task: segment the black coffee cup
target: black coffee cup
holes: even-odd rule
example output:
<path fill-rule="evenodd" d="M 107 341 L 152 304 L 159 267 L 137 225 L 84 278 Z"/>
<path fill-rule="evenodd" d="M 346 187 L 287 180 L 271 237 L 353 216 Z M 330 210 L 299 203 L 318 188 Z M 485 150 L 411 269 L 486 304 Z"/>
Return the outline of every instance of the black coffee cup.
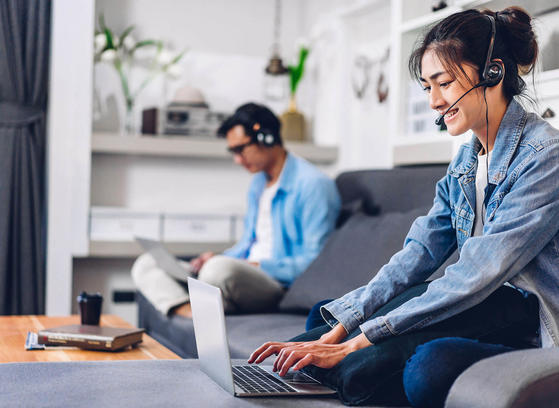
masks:
<path fill-rule="evenodd" d="M 100 318 L 103 298 L 100 293 L 92 294 L 88 294 L 84 291 L 77 297 L 81 318 L 81 325 L 99 325 Z"/>

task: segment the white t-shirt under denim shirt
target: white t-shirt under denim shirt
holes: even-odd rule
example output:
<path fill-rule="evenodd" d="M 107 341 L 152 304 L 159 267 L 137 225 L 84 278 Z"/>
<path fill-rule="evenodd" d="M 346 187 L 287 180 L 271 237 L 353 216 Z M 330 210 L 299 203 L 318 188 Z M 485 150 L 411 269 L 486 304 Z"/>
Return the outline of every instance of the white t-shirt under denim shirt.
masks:
<path fill-rule="evenodd" d="M 258 212 L 255 233 L 256 237 L 255 241 L 250 249 L 248 260 L 254 262 L 259 262 L 264 259 L 269 259 L 272 257 L 273 241 L 273 227 L 271 209 L 272 205 L 272 201 L 276 194 L 278 189 L 278 183 L 277 181 L 272 185 L 266 187 L 262 193 L 259 202 Z"/>
<path fill-rule="evenodd" d="M 484 221 L 485 210 L 483 208 L 485 200 L 485 193 L 487 185 L 487 166 L 491 161 L 492 152 L 489 152 L 489 156 L 487 159 L 486 155 L 478 154 L 478 165 L 476 173 L 476 210 L 474 222 L 474 230 L 472 236 L 479 236 L 483 235 Z M 527 292 L 515 286 L 508 282 L 505 282 L 504 285 L 518 290 L 526 296 Z"/>
<path fill-rule="evenodd" d="M 472 236 L 481 236 L 483 233 L 485 209 L 483 209 L 485 198 L 485 192 L 487 185 L 487 165 L 491 160 L 491 156 L 492 152 L 489 152 L 489 157 L 487 158 L 485 154 L 478 154 L 478 162 L 476 176 L 476 206 L 475 213 L 474 230 Z"/>

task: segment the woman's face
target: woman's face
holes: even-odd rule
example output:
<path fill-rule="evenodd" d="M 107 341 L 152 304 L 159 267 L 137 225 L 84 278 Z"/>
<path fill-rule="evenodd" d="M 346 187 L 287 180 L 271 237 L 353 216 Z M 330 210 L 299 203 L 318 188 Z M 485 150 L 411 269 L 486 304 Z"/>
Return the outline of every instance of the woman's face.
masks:
<path fill-rule="evenodd" d="M 446 70 L 446 69 L 433 50 L 427 50 L 422 57 L 421 68 L 421 83 L 428 95 L 431 108 L 442 114 L 478 81 L 478 75 L 475 67 L 467 64 L 461 64 L 468 77 L 465 77 L 461 72 L 458 78 Z M 485 127 L 485 106 L 482 87 L 472 91 L 456 104 L 444 117 L 444 121 L 450 134 L 454 136 L 462 134 L 471 129 L 479 135 Z"/>

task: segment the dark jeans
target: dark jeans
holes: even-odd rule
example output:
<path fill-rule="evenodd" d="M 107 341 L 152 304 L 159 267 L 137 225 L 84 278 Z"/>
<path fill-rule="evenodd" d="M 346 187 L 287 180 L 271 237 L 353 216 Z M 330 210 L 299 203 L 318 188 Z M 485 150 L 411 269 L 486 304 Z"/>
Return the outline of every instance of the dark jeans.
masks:
<path fill-rule="evenodd" d="M 405 365 L 418 346 L 435 339 L 446 337 L 460 337 L 479 340 L 484 342 L 500 344 L 515 348 L 528 347 L 521 339 L 535 333 L 539 325 L 537 299 L 533 296 L 525 297 L 517 290 L 505 286 L 500 288 L 481 303 L 449 319 L 418 330 L 382 340 L 374 345 L 350 354 L 332 369 L 323 369 L 313 366 L 306 367 L 306 371 L 326 385 L 336 389 L 341 400 L 348 405 L 382 404 L 387 405 L 404 405 L 409 403 L 405 395 L 402 378 Z M 374 313 L 369 319 L 384 315 L 412 298 L 421 295 L 427 288 L 428 282 L 411 288 L 393 299 Z M 323 325 L 293 338 L 294 341 L 308 341 L 317 339 L 323 334 L 330 330 L 329 326 Z M 358 329 L 348 335 L 347 340 L 358 335 L 362 332 Z"/>
<path fill-rule="evenodd" d="M 405 393 L 412 406 L 418 408 L 436 408 L 443 407 L 450 388 L 459 375 L 469 367 L 480 360 L 515 350 L 519 348 L 495 344 L 481 343 L 476 340 L 454 337 L 437 339 L 424 344 L 417 347 L 415 354 L 409 359 L 405 367 L 403 378 Z"/>

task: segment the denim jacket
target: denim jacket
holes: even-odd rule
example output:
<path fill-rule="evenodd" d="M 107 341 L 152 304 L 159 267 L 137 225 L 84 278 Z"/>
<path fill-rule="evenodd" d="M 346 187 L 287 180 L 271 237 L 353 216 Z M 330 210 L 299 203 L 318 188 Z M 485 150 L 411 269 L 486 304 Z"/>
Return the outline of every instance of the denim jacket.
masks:
<path fill-rule="evenodd" d="M 371 343 L 437 323 L 472 307 L 481 302 L 502 285 L 507 282 L 538 297 L 540 308 L 540 332 L 542 347 L 559 346 L 559 132 L 535 114 L 528 113 L 514 99 L 509 105 L 500 125 L 492 155 L 489 171 L 489 183 L 486 193 L 487 212 L 482 236 L 472 236 L 476 203 L 475 179 L 478 153 L 482 146 L 474 135 L 470 143 L 463 145 L 449 167 L 446 175 L 437 183 L 434 203 L 428 214 L 415 220 L 405 240 L 403 249 L 394 255 L 369 283 L 324 306 L 321 310 L 324 319 L 332 326 L 340 322 L 349 333 L 359 327 Z M 431 283 L 426 291 L 385 315 L 366 321 L 376 310 L 409 287 L 426 280 L 457 248 L 460 254 L 458 262 L 446 268 L 444 275 Z"/>
<path fill-rule="evenodd" d="M 278 190 L 272 201 L 271 211 L 273 234 L 272 257 L 261 261 L 260 266 L 268 275 L 277 280 L 285 286 L 289 286 L 295 278 L 301 274 L 319 253 L 330 233 L 334 230 L 341 204 L 339 194 L 334 181 L 322 173 L 314 166 L 302 158 L 288 154 L 278 182 Z M 225 251 L 224 255 L 244 259 L 248 257 L 251 246 L 255 242 L 259 200 L 267 184 L 266 175 L 262 172 L 254 175 L 248 194 L 248 206 L 245 218 L 244 231 L 240 241 L 233 247 Z"/>

